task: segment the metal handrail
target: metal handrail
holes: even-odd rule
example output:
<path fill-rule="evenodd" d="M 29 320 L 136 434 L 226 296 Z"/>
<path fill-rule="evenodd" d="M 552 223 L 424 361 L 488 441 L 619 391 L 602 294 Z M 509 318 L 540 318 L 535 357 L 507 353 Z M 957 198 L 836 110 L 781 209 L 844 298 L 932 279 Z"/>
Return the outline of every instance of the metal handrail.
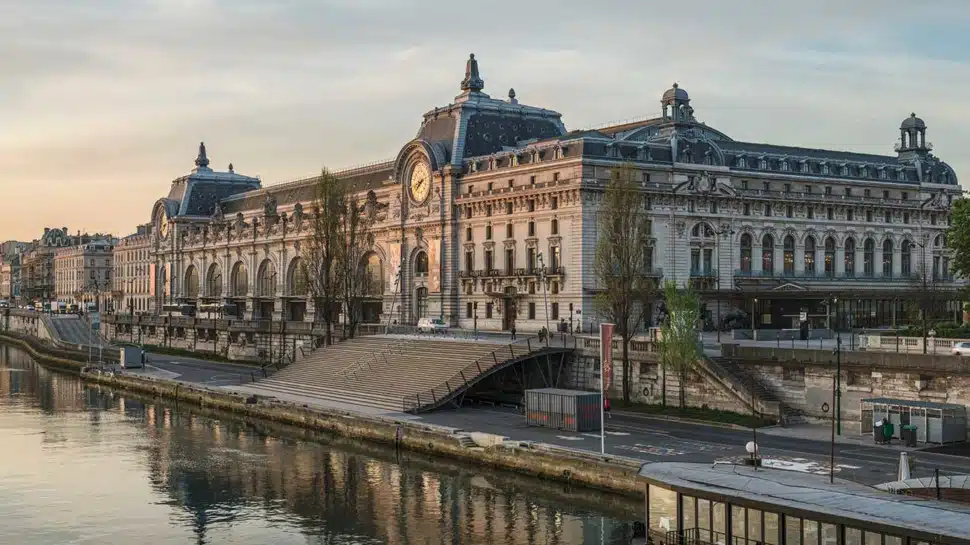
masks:
<path fill-rule="evenodd" d="M 544 343 L 540 343 L 537 336 L 532 336 L 503 346 L 476 360 L 465 367 L 449 379 L 426 391 L 403 397 L 402 402 L 404 412 L 415 412 L 423 405 L 422 398 L 429 400 L 432 404 L 436 404 L 453 393 L 467 387 L 470 382 L 492 369 L 516 357 L 515 346 L 525 344 L 528 350 L 522 355 L 533 353 L 533 341 L 537 349 L 548 345 Z M 508 352 L 508 358 L 503 354 Z M 503 356 L 500 360 L 499 354 Z"/>

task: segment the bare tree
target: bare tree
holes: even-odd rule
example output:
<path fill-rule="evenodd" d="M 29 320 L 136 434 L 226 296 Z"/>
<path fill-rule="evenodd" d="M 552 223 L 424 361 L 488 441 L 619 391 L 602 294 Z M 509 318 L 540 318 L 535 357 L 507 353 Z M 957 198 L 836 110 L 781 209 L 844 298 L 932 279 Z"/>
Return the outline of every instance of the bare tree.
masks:
<path fill-rule="evenodd" d="M 358 326 L 362 319 L 362 297 L 368 292 L 370 279 L 366 268 L 362 262 L 364 255 L 374 246 L 374 236 L 372 228 L 376 218 L 376 200 L 368 193 L 368 199 L 362 204 L 353 188 L 347 188 L 352 192 L 345 196 L 345 204 L 341 212 L 339 224 L 340 238 L 340 252 L 339 261 L 341 269 L 342 295 L 346 318 L 345 325 L 348 337 L 354 337 Z"/>
<path fill-rule="evenodd" d="M 343 290 L 342 274 L 344 269 L 341 262 L 344 251 L 342 224 L 343 212 L 346 206 L 346 196 L 343 183 L 327 169 L 323 169 L 314 189 L 313 209 L 310 218 L 310 233 L 302 248 L 302 261 L 309 291 L 313 298 L 325 326 L 325 345 L 332 344 L 332 327 L 335 316 L 334 307 L 340 303 Z"/>
<path fill-rule="evenodd" d="M 666 316 L 661 325 L 661 333 L 660 348 L 665 377 L 668 369 L 674 370 L 678 376 L 679 390 L 679 405 L 681 409 L 686 408 L 686 386 L 689 372 L 696 364 L 699 353 L 696 325 L 700 317 L 700 300 L 690 288 L 679 289 L 674 281 L 667 281 L 664 287 L 664 298 L 666 309 Z"/>
<path fill-rule="evenodd" d="M 645 196 L 641 193 L 639 184 L 636 180 L 637 171 L 629 165 L 622 165 L 614 171 L 612 179 L 607 183 L 598 217 L 598 238 L 594 266 L 595 275 L 600 289 L 594 300 L 594 305 L 601 316 L 608 321 L 614 323 L 622 343 L 623 378 L 622 393 L 624 402 L 629 404 L 632 373 L 629 357 L 629 343 L 651 304 L 656 288 L 655 282 L 647 268 L 652 261 L 652 228 Z"/>

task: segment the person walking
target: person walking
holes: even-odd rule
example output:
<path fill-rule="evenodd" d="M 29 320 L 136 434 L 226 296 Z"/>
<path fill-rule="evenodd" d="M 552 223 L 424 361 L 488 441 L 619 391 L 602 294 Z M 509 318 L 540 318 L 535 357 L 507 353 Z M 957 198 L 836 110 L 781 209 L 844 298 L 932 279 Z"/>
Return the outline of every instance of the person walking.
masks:
<path fill-rule="evenodd" d="M 516 340 L 516 328 L 514 324 L 511 327 L 510 331 L 511 333 L 511 340 L 514 341 Z"/>
<path fill-rule="evenodd" d="M 604 411 L 607 418 L 611 418 L 611 409 L 610 402 L 608 397 L 604 397 Z"/>

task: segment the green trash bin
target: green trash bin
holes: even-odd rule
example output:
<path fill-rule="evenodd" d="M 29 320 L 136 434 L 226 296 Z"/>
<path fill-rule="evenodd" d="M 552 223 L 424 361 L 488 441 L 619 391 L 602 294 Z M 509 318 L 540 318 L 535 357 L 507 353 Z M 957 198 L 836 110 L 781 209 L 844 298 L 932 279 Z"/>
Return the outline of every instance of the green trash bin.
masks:
<path fill-rule="evenodd" d="M 918 428 L 914 425 L 906 425 L 901 427 L 901 437 L 903 442 L 905 446 L 910 447 L 917 447 L 917 434 Z"/>
<path fill-rule="evenodd" d="M 890 443 L 894 435 L 895 430 L 894 428 L 894 424 L 888 422 L 883 424 L 882 428 L 883 432 L 883 439 L 884 443 Z"/>

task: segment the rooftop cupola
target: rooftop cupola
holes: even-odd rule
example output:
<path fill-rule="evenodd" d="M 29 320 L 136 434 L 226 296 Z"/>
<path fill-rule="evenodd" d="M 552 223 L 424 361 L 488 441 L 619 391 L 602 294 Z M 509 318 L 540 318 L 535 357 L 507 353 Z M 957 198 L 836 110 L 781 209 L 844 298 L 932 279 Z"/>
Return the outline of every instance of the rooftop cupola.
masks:
<path fill-rule="evenodd" d="M 209 161 L 207 157 L 206 150 L 204 142 L 200 142 L 198 155 L 195 161 L 196 169 L 197 171 L 204 170 L 208 170 Z"/>
<path fill-rule="evenodd" d="M 688 93 L 675 82 L 662 96 L 662 116 L 664 121 L 670 123 L 687 123 L 694 122 L 693 109 L 690 105 L 690 99 Z"/>
<path fill-rule="evenodd" d="M 924 154 L 932 148 L 931 144 L 926 142 L 926 124 L 921 118 L 917 117 L 915 113 L 911 113 L 911 115 L 903 120 L 900 126 L 900 140 L 897 146 L 897 150 L 900 154 L 912 152 L 918 154 Z"/>
<path fill-rule="evenodd" d="M 475 55 L 472 53 L 466 63 L 465 76 L 461 83 L 461 90 L 467 92 L 481 92 L 484 87 L 484 82 L 479 73 L 478 61 L 475 59 Z"/>

